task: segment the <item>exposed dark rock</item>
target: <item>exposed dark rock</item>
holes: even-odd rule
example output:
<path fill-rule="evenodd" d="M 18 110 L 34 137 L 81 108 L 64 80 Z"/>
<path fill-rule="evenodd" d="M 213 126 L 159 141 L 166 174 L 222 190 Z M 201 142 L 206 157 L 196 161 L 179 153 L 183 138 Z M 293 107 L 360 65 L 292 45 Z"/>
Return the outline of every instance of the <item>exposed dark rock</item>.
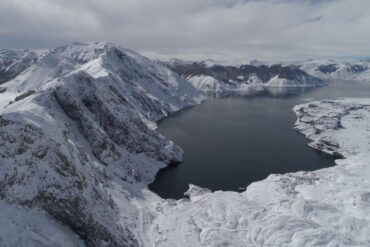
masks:
<path fill-rule="evenodd" d="M 27 92 L 20 95 L 16 97 L 15 96 L 15 100 L 14 98 L 15 102 L 19 101 L 35 93 L 35 90 L 31 90 L 27 91 Z"/>
<path fill-rule="evenodd" d="M 338 70 L 338 66 L 335 64 L 330 64 L 326 65 L 321 65 L 316 69 L 319 71 L 323 73 L 328 74 L 332 73 Z"/>
<path fill-rule="evenodd" d="M 350 68 L 350 72 L 355 73 L 360 73 L 365 71 L 369 68 L 366 66 L 356 65 L 352 65 Z"/>

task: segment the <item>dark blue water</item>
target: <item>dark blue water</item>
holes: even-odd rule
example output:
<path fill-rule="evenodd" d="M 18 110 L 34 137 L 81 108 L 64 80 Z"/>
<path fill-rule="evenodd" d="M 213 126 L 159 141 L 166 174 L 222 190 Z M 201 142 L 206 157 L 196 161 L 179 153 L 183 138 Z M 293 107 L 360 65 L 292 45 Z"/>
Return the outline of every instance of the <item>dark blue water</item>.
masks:
<path fill-rule="evenodd" d="M 246 95 L 233 95 L 210 98 L 200 105 L 177 113 L 159 123 L 158 131 L 168 138 L 172 140 L 184 150 L 184 160 L 183 164 L 167 167 L 159 172 L 154 183 L 150 185 L 150 189 L 165 198 L 181 198 L 188 187 L 189 183 L 194 184 L 214 190 L 230 190 L 237 191 L 247 186 L 252 182 L 264 179 L 271 174 L 314 170 L 335 165 L 333 157 L 326 155 L 307 146 L 307 138 L 293 130 L 296 117 L 292 109 L 294 105 L 317 99 L 339 97 L 370 97 L 370 83 L 362 82 L 346 82 L 336 81 L 323 88 L 309 89 L 269 89 L 262 92 Z"/>

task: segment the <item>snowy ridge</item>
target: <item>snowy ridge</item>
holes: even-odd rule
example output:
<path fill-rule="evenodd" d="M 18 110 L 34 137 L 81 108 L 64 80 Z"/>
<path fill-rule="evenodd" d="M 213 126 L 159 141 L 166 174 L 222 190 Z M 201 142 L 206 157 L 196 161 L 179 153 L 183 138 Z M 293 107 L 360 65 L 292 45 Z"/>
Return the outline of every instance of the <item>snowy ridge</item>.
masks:
<path fill-rule="evenodd" d="M 11 232 L 27 232 L 20 238 L 8 234 L 8 231 L 0 231 L 1 246 L 35 246 L 82 246 L 138 246 L 138 239 L 136 231 L 137 218 L 137 209 L 133 202 L 137 198 L 142 198 L 142 190 L 146 191 L 146 185 L 152 181 L 158 169 L 168 164 L 181 162 L 182 150 L 154 131 L 156 121 L 181 108 L 200 103 L 203 98 L 191 84 L 168 69 L 153 62 L 131 51 L 106 43 L 75 43 L 57 48 L 43 54 L 31 65 L 17 76 L 1 85 L 7 90 L 1 94 L 18 95 L 4 106 L 0 118 L 0 200 L 1 211 L 11 212 L 17 218 L 5 217 L 3 224 L 12 226 Z M 32 219 L 37 219 L 31 224 L 26 223 Z"/>
<path fill-rule="evenodd" d="M 40 56 L 34 64 L 15 78 L 1 85 L 9 93 L 22 93 L 42 87 L 51 82 L 56 78 L 66 76 L 79 70 L 87 72 L 91 76 L 95 78 L 100 78 L 107 77 L 111 74 L 117 75 L 121 79 L 134 82 L 141 82 L 137 86 L 138 90 L 143 90 L 150 94 L 153 99 L 161 99 L 163 104 L 167 104 L 168 110 L 171 111 L 177 110 L 191 101 L 193 96 L 198 94 L 191 85 L 171 71 L 147 59 L 132 51 L 116 47 L 112 44 L 106 43 L 74 43 L 72 44 L 56 48 Z"/>
<path fill-rule="evenodd" d="M 147 246 L 300 246 L 368 246 L 370 242 L 369 232 L 370 228 L 370 204 L 369 183 L 370 169 L 368 162 L 370 158 L 370 99 L 344 99 L 342 100 L 323 100 L 294 107 L 298 117 L 296 129 L 304 134 L 312 141 L 311 146 L 323 151 L 340 156 L 345 158 L 336 161 L 337 166 L 312 172 L 300 172 L 281 175 L 271 175 L 265 180 L 251 184 L 244 193 L 218 191 L 214 193 L 192 185 L 189 190 L 190 200 L 164 201 L 156 206 L 157 215 L 149 231 L 151 241 Z"/>

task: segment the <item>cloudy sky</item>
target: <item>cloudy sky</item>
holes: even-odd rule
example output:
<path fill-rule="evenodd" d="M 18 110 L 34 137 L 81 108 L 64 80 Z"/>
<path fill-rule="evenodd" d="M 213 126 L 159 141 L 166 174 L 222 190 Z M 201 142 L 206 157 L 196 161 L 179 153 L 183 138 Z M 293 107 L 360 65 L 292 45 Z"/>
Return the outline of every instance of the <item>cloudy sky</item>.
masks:
<path fill-rule="evenodd" d="M 208 58 L 227 61 L 248 61 L 252 59 L 271 60 L 289 60 L 328 57 L 370 56 L 370 0 L 364 0 L 0 0 L 0 48 L 25 48 L 44 49 L 74 41 L 109 41 L 137 51 L 150 57 L 166 58 L 175 57 L 186 59 L 199 59 Z"/>

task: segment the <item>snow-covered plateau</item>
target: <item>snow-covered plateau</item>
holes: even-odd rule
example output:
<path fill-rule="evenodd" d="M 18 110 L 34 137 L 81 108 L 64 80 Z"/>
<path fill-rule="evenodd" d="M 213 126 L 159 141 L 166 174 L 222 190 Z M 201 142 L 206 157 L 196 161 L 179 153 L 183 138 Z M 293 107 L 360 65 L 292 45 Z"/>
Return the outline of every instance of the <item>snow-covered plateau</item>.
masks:
<path fill-rule="evenodd" d="M 251 184 L 243 193 L 223 191 L 212 192 L 191 184 L 187 194 L 189 198 L 178 200 L 165 200 L 148 190 L 147 185 L 152 182 L 158 170 L 169 164 L 182 162 L 182 150 L 155 131 L 157 121 L 182 108 L 198 104 L 206 98 L 192 84 L 169 69 L 134 52 L 106 43 L 74 43 L 40 53 L 1 51 L 0 56 L 1 67 L 0 77 L 7 77 L 0 86 L 0 246 L 221 246 L 370 246 L 370 240 L 370 120 L 370 99 L 345 99 L 317 101 L 294 107 L 297 116 L 296 129 L 308 137 L 312 147 L 338 157 L 336 166 L 312 172 L 302 172 L 268 176 L 265 180 Z"/>

